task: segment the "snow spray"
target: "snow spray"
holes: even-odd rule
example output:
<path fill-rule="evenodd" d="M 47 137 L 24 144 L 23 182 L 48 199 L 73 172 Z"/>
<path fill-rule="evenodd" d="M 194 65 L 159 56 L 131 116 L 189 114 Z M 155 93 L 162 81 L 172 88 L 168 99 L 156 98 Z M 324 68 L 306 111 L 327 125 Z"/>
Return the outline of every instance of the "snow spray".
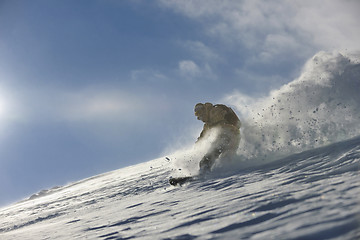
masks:
<path fill-rule="evenodd" d="M 305 64 L 300 77 L 274 91 L 267 96 L 259 99 L 254 99 L 239 92 L 235 92 L 225 97 L 224 102 L 234 107 L 239 114 L 242 122 L 241 135 L 241 140 L 238 151 L 238 157 L 241 161 L 260 159 L 267 162 L 278 159 L 287 155 L 322 146 L 354 137 L 360 135 L 360 54 L 347 54 L 319 52 Z"/>

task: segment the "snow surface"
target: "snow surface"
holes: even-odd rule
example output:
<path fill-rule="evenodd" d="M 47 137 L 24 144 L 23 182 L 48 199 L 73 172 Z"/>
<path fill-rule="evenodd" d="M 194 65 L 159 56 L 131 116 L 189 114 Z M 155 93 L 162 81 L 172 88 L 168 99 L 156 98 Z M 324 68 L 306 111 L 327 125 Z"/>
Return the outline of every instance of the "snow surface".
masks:
<path fill-rule="evenodd" d="M 0 210 L 0 239 L 179 239 L 360 239 L 360 179 L 359 175 L 360 153 L 360 136 L 354 139 L 293 155 L 270 164 L 251 168 L 227 175 L 212 177 L 208 179 L 195 181 L 181 187 L 173 187 L 168 184 L 168 178 L 172 171 L 171 159 L 161 158 L 145 163 L 107 173 L 65 186 L 50 190 Z"/>
<path fill-rule="evenodd" d="M 206 141 L 192 148 L 181 149 L 166 157 L 96 176 L 64 186 L 41 191 L 20 202 L 0 209 L 0 239 L 196 239 L 360 239 L 360 94 L 360 54 L 319 53 L 307 63 L 301 76 L 262 99 L 256 101 L 239 93 L 235 93 L 227 98 L 240 114 L 243 124 L 241 141 L 236 158 L 218 162 L 213 174 L 205 179 L 199 179 L 180 187 L 169 186 L 169 176 L 184 176 L 196 174 L 198 170 L 198 163 L 209 145 Z"/>

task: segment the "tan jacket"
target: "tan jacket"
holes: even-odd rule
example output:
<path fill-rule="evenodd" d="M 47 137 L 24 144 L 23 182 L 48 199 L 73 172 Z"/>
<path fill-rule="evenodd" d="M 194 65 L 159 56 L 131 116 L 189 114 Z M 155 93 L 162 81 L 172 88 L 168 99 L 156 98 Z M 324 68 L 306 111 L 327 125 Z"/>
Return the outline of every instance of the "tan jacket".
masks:
<path fill-rule="evenodd" d="M 206 132 L 211 129 L 215 127 L 221 127 L 231 131 L 234 134 L 240 134 L 240 131 L 241 123 L 234 111 L 231 108 L 221 104 L 216 104 L 218 105 L 209 106 L 207 110 L 208 118 L 208 119 L 205 123 L 202 131 L 199 138 L 198 137 L 198 141 L 205 136 Z"/>

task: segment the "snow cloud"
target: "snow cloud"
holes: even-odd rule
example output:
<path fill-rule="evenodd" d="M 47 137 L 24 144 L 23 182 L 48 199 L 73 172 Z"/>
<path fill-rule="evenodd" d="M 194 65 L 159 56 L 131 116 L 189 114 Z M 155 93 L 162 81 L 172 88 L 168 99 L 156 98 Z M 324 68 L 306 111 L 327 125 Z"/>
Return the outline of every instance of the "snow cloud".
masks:
<path fill-rule="evenodd" d="M 224 100 L 228 104 L 235 106 L 243 121 L 241 148 L 240 152 L 247 158 L 259 156 L 263 157 L 281 153 L 291 153 L 347 139 L 359 135 L 360 114 L 358 110 L 360 106 L 360 98 L 358 93 L 360 84 L 360 53 L 355 54 L 319 52 L 305 64 L 300 77 L 276 90 L 271 91 L 268 96 L 261 98 L 256 98 L 237 92 L 228 95 Z"/>

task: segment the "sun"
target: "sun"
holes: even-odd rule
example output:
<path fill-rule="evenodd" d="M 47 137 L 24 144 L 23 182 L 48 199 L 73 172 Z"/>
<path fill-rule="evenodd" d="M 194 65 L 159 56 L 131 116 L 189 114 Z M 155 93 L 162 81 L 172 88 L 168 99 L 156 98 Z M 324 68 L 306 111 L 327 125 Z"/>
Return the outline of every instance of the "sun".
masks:
<path fill-rule="evenodd" d="M 8 103 L 5 98 L 5 97 L 2 93 L 1 91 L 0 94 L 0 120 L 4 120 L 7 116 L 6 117 L 8 110 Z"/>
<path fill-rule="evenodd" d="M 2 118 L 2 117 L 5 113 L 5 104 L 0 98 L 0 118 Z"/>

